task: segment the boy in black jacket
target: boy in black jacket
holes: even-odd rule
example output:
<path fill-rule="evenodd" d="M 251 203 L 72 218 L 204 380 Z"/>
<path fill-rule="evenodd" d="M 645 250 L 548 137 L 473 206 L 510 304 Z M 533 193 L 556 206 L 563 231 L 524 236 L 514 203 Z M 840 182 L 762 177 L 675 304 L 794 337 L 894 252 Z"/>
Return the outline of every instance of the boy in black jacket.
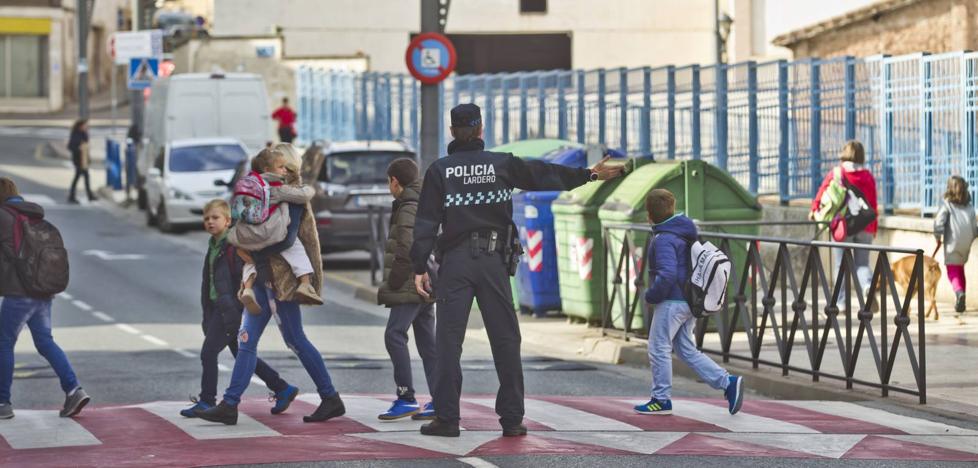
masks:
<path fill-rule="evenodd" d="M 216 198 L 204 206 L 204 228 L 211 235 L 203 269 L 201 295 L 203 314 L 202 326 L 205 336 L 201 349 L 202 378 L 199 398 L 190 397 L 194 405 L 179 412 L 184 417 L 195 418 L 194 410 L 198 408 L 205 410 L 216 404 L 218 363 L 217 356 L 227 346 L 233 355 L 237 356 L 237 333 L 240 326 L 243 306 L 237 296 L 238 287 L 241 283 L 243 264 L 234 247 L 225 240 L 231 223 L 230 208 L 226 201 Z M 272 414 L 279 414 L 285 411 L 298 394 L 298 388 L 285 382 L 275 370 L 259 359 L 256 368 L 256 375 L 263 380 L 271 391 L 275 404 L 271 411 Z"/>

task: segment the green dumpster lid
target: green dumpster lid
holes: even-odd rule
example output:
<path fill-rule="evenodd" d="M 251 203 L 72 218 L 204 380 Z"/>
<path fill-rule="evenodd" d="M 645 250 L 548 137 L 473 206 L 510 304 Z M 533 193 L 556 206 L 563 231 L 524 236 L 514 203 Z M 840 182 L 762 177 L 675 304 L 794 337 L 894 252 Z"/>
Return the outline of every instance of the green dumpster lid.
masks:
<path fill-rule="evenodd" d="M 552 151 L 562 148 L 578 148 L 582 146 L 578 143 L 572 141 L 556 139 L 530 139 L 516 141 L 495 147 L 489 150 L 496 152 L 504 152 L 513 153 L 515 156 L 523 158 L 538 158 Z"/>
<path fill-rule="evenodd" d="M 646 217 L 645 208 L 645 198 L 651 189 L 662 188 L 670 190 L 676 197 L 676 210 L 684 212 L 691 217 L 705 221 L 758 219 L 761 213 L 757 200 L 727 173 L 703 161 L 692 160 L 660 162 L 643 166 L 630 175 L 607 199 L 600 209 L 601 220 L 624 222 L 644 222 Z"/>

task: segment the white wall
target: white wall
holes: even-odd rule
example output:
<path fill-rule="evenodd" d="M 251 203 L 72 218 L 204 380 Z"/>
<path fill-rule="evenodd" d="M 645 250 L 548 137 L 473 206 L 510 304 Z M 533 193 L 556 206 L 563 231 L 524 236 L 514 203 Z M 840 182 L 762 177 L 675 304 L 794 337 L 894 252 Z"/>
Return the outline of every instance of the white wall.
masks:
<path fill-rule="evenodd" d="M 547 14 L 519 14 L 519 0 L 452 1 L 447 28 L 448 33 L 569 32 L 572 36 L 572 63 L 575 68 L 586 68 L 651 65 L 713 61 L 712 0 L 550 0 Z M 215 0 L 215 16 L 212 34 L 216 36 L 266 35 L 279 25 L 284 33 L 286 57 L 341 57 L 366 56 L 373 71 L 404 71 L 403 55 L 411 33 L 420 30 L 419 0 Z"/>

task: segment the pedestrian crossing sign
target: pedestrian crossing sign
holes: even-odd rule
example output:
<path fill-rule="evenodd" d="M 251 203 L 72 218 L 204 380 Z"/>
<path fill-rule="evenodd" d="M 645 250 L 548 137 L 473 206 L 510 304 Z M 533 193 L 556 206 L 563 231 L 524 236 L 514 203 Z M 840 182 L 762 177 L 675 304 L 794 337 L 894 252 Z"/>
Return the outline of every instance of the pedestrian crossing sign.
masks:
<path fill-rule="evenodd" d="M 128 89 L 133 90 L 142 90 L 150 87 L 153 81 L 158 77 L 159 71 L 159 60 L 156 58 L 132 58 L 130 61 L 128 77 Z"/>

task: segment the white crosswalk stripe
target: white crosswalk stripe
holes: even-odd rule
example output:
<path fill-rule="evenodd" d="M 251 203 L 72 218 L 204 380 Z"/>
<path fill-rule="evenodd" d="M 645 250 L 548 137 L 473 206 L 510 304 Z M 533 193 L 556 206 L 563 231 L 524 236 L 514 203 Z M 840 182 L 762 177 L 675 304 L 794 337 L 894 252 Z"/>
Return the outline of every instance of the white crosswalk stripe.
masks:
<path fill-rule="evenodd" d="M 886 435 L 885 437 L 902 441 L 938 447 L 971 453 L 978 454 L 978 436 L 950 436 L 928 435 Z"/>
<path fill-rule="evenodd" d="M 866 437 L 862 434 L 770 434 L 748 433 L 713 433 L 709 436 L 781 449 L 788 449 L 828 458 L 840 458 Z"/>
<path fill-rule="evenodd" d="M 697 401 L 678 399 L 672 399 L 673 407 L 672 414 L 678 416 L 712 424 L 733 432 L 793 433 L 818 433 L 819 431 L 800 425 L 741 412 L 733 416 L 729 414 L 726 408 Z M 644 402 L 624 400 L 636 405 Z"/>
<path fill-rule="evenodd" d="M 941 423 L 901 415 L 852 403 L 837 401 L 779 401 L 779 403 L 790 405 L 804 409 L 866 421 L 879 425 L 893 428 L 912 435 L 926 435 L 930 434 L 943 435 L 978 435 L 978 431 L 966 429 Z"/>
<path fill-rule="evenodd" d="M 425 436 L 416 431 L 407 433 L 384 432 L 365 434 L 355 434 L 356 437 L 370 440 L 424 448 L 428 450 L 460 456 L 467 454 L 484 444 L 500 437 L 500 431 L 462 431 L 458 438 L 435 437 Z"/>
<path fill-rule="evenodd" d="M 14 419 L 0 421 L 0 436 L 14 449 L 28 449 L 98 445 L 102 443 L 92 434 L 76 421 L 70 418 L 61 418 L 56 410 L 16 410 Z"/>
<path fill-rule="evenodd" d="M 688 432 L 633 432 L 557 432 L 541 434 L 542 437 L 553 438 L 583 444 L 588 444 L 649 455 L 653 454 L 671 444 L 686 436 Z"/>
<path fill-rule="evenodd" d="M 533 399 L 525 399 L 526 417 L 556 430 L 577 431 L 589 430 L 594 431 L 641 431 L 641 429 L 626 423 L 554 403 Z M 495 408 L 495 400 L 489 399 L 464 399 L 466 401 L 492 408 Z"/>
<path fill-rule="evenodd" d="M 186 418 L 179 415 L 179 411 L 189 406 L 186 402 L 154 402 L 136 405 L 156 415 L 177 427 L 192 437 L 199 440 L 229 439 L 240 438 L 280 436 L 278 432 L 264 425 L 243 413 L 239 412 L 237 425 L 229 426 L 218 423 L 213 423 L 194 418 Z"/>
<path fill-rule="evenodd" d="M 377 398 L 352 395 L 343 395 L 342 397 L 346 411 L 345 417 L 352 419 L 357 422 L 374 430 L 381 432 L 408 431 L 418 431 L 425 421 L 415 421 L 410 418 L 404 418 L 392 421 L 380 421 L 377 416 L 387 410 L 391 402 Z M 321 399 L 318 394 L 304 394 L 297 398 L 315 405 L 320 405 Z"/>

